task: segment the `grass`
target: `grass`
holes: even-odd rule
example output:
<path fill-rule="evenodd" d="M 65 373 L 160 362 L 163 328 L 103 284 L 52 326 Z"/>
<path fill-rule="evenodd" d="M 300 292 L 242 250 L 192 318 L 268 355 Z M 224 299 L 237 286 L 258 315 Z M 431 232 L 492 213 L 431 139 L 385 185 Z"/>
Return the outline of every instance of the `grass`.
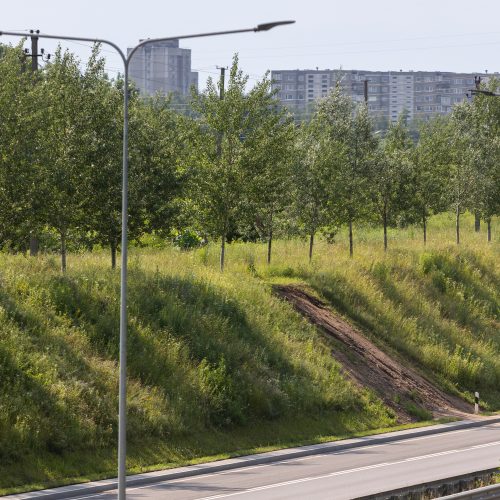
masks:
<path fill-rule="evenodd" d="M 147 439 L 143 442 L 131 444 L 128 449 L 127 464 L 128 473 L 139 473 L 209 462 L 291 447 L 328 442 L 426 426 L 446 422 L 450 420 L 429 421 L 357 431 L 360 427 L 360 422 L 321 418 L 303 417 L 304 418 L 274 421 L 252 429 L 234 429 L 227 431 L 212 429 L 211 432 L 192 436 L 173 437 L 162 441 Z M 2 470 L 2 474 L 29 478 L 16 486 L 0 487 L 0 495 L 5 495 L 81 482 L 97 480 L 117 476 L 116 449 L 112 448 L 64 453 L 60 456 L 49 453 L 38 453 L 25 457 L 21 463 L 5 466 Z M 24 476 L 20 475 L 19 468 L 23 469 Z M 44 475 L 40 475 L 40 469 L 45 471 Z"/>
<path fill-rule="evenodd" d="M 357 324 L 369 337 L 386 350 L 410 361 L 449 391 L 457 393 L 472 402 L 474 391 L 479 390 L 483 409 L 487 411 L 499 411 L 500 405 L 500 257 L 498 238 L 488 245 L 484 233 L 475 234 L 473 230 L 473 216 L 464 216 L 463 242 L 460 246 L 454 245 L 452 221 L 443 215 L 431 219 L 429 229 L 430 240 L 425 248 L 415 228 L 393 233 L 388 252 L 384 254 L 379 233 L 369 228 L 361 234 L 354 258 L 349 258 L 345 235 L 341 234 L 336 245 L 319 244 L 312 265 L 305 264 L 306 245 L 295 242 L 285 242 L 275 259 L 277 263 L 262 271 L 262 276 L 275 280 L 300 281 L 308 284 L 338 312 Z"/>
<path fill-rule="evenodd" d="M 417 228 L 390 232 L 388 254 L 383 253 L 380 229 L 355 228 L 355 257 L 349 260 L 346 233 L 340 232 L 334 245 L 319 241 L 312 264 L 307 263 L 307 241 L 275 241 L 272 265 L 265 264 L 266 249 L 264 244 L 236 243 L 228 246 L 226 273 L 218 273 L 218 249 L 216 244 L 186 253 L 172 248 L 132 249 L 130 261 L 128 393 L 129 407 L 129 470 L 135 472 L 299 444 L 349 436 L 395 426 L 395 416 L 372 393 L 357 389 L 341 376 L 337 363 L 330 357 L 330 345 L 314 328 L 271 293 L 271 282 L 305 282 L 330 303 L 332 307 L 359 325 L 379 345 L 412 362 L 447 389 L 471 398 L 473 390 L 479 390 L 486 410 L 494 411 L 500 408 L 499 260 L 497 239 L 487 246 L 483 233 L 474 234 L 472 217 L 463 217 L 462 245 L 454 246 L 452 221 L 441 215 L 429 222 L 429 243 L 424 250 Z M 67 275 L 61 276 L 55 256 L 32 259 L 0 253 L 0 494 L 115 475 L 119 286 L 119 274 L 110 270 L 107 253 L 69 255 Z M 421 419 L 429 418 L 417 407 L 410 409 Z"/>
<path fill-rule="evenodd" d="M 222 274 L 199 261 L 198 253 L 181 253 L 174 250 L 143 250 L 132 254 L 130 270 L 128 383 L 130 464 L 180 464 L 197 457 L 227 453 L 243 448 L 277 445 L 281 427 L 287 441 L 298 438 L 315 439 L 318 434 L 343 435 L 394 425 L 395 418 L 372 393 L 356 389 L 342 377 L 322 337 L 287 305 L 271 295 L 271 288 L 246 272 Z M 70 477 L 115 474 L 113 449 L 117 432 L 119 274 L 110 270 L 106 254 L 73 255 L 69 273 L 62 277 L 54 257 L 31 259 L 19 256 L 0 255 L 0 468 L 0 488 L 6 489 L 25 484 L 58 484 Z M 267 429 L 275 429 L 274 438 Z"/>

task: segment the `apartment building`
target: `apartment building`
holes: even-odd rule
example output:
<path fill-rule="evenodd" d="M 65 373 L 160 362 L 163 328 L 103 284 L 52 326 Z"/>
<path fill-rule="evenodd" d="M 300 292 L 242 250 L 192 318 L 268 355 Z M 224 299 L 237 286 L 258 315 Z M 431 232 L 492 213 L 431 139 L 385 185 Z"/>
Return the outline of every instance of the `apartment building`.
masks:
<path fill-rule="evenodd" d="M 198 87 L 198 73 L 191 70 L 191 49 L 180 48 L 178 39 L 152 43 L 140 48 L 133 56 L 130 65 L 130 77 L 135 83 L 141 94 L 145 96 L 150 96 L 160 92 L 167 94 L 173 92 L 182 95 L 189 94 L 191 85 Z M 128 54 L 133 49 L 128 48 Z"/>
<path fill-rule="evenodd" d="M 317 70 L 272 70 L 271 75 L 273 86 L 278 91 L 277 98 L 292 111 L 300 113 L 308 112 L 316 100 L 326 96 L 329 90 L 339 82 L 344 92 L 351 96 L 354 101 L 363 101 L 365 97 L 365 80 L 368 86 L 368 107 L 371 115 L 385 119 L 393 123 L 404 110 L 410 119 L 427 119 L 432 116 L 449 113 L 453 105 L 467 98 L 466 94 L 474 85 L 474 76 L 479 75 L 486 81 L 490 75 L 484 74 L 416 71 L 389 71 L 385 72 L 353 70 Z"/>

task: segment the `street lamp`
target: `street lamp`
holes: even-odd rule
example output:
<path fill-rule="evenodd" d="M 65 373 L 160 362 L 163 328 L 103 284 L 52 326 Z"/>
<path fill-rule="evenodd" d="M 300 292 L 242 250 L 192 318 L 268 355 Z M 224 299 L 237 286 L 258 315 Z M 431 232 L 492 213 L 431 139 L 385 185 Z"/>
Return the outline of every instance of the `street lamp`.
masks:
<path fill-rule="evenodd" d="M 127 261 L 128 239 L 127 229 L 128 209 L 128 89 L 129 65 L 132 57 L 138 49 L 150 43 L 174 40 L 215 36 L 253 32 L 268 31 L 274 27 L 296 23 L 292 20 L 263 23 L 251 28 L 202 33 L 170 37 L 164 37 L 144 40 L 138 44 L 126 55 L 117 44 L 104 39 L 58 35 L 36 34 L 41 38 L 99 43 L 111 46 L 119 53 L 124 65 L 124 117 L 123 130 L 122 205 L 121 273 L 120 292 L 120 316 L 119 383 L 119 409 L 118 454 L 118 496 L 120 500 L 124 500 L 126 496 L 126 366 L 127 344 Z M 24 32 L 0 31 L 0 35 L 26 37 Z"/>

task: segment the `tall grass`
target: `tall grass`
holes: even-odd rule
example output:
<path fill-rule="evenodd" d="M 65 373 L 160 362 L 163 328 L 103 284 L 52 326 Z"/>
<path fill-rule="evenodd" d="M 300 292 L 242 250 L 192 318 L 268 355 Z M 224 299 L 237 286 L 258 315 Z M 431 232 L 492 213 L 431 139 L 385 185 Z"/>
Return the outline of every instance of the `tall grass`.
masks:
<path fill-rule="evenodd" d="M 331 358 L 328 347 L 315 330 L 284 303 L 272 296 L 270 287 L 245 269 L 221 274 L 205 262 L 202 251 L 187 253 L 173 249 L 132 251 L 130 264 L 128 388 L 129 414 L 128 435 L 132 450 L 144 457 L 142 442 L 156 450 L 171 443 L 191 449 L 178 457 L 201 456 L 230 450 L 218 447 L 204 437 L 208 433 L 229 434 L 238 431 L 248 447 L 269 444 L 265 422 L 277 429 L 283 421 L 291 433 L 295 422 L 297 435 L 303 435 L 306 420 L 312 418 L 341 434 L 392 425 L 395 417 L 373 395 L 355 388 L 340 375 L 338 366 Z M 61 276 L 56 259 L 49 256 L 31 259 L 20 256 L 0 255 L 0 463 L 0 488 L 35 482 L 41 484 L 88 472 L 114 474 L 113 450 L 117 432 L 119 274 L 110 270 L 107 254 L 70 255 L 68 274 Z M 176 461 L 152 452 L 154 463 Z M 94 462 L 82 458 L 95 455 Z"/>
<path fill-rule="evenodd" d="M 473 216 L 464 217 L 464 242 L 459 246 L 453 244 L 453 223 L 443 214 L 430 221 L 430 241 L 425 248 L 418 236 L 416 227 L 393 233 L 388 252 L 384 254 L 379 230 L 367 228 L 360 232 L 358 248 L 353 260 L 349 258 L 345 235 L 340 233 L 337 244 L 320 243 L 312 265 L 306 265 L 306 244 L 295 241 L 283 243 L 275 256 L 276 264 L 266 269 L 263 265 L 257 267 L 263 275 L 275 279 L 295 278 L 306 282 L 326 298 L 333 307 L 359 324 L 366 332 L 387 349 L 391 349 L 410 360 L 449 390 L 460 393 L 470 400 L 474 391 L 480 390 L 483 402 L 491 409 L 500 409 L 500 250 L 497 239 L 488 245 L 484 231 L 476 234 L 473 229 Z"/>
<path fill-rule="evenodd" d="M 217 243 L 187 253 L 171 247 L 131 249 L 129 308 L 129 466 L 138 471 L 148 466 L 177 464 L 208 455 L 226 456 L 237 448 L 252 448 L 311 439 L 327 434 L 344 435 L 395 424 L 394 415 L 371 393 L 356 388 L 343 378 L 330 354 L 331 345 L 287 304 L 272 296 L 272 281 L 302 281 L 315 289 L 341 313 L 357 323 L 378 344 L 420 368 L 446 388 L 470 398 L 475 389 L 490 410 L 500 408 L 500 349 L 499 316 L 500 267 L 498 236 L 488 246 L 484 233 L 474 233 L 472 216 L 463 217 L 463 243 L 458 247 L 453 244 L 453 220 L 442 214 L 429 222 L 428 245 L 424 248 L 418 227 L 389 232 L 389 251 L 384 254 L 381 230 L 372 227 L 355 228 L 355 256 L 350 260 L 347 235 L 341 231 L 332 245 L 320 240 L 309 265 L 306 240 L 283 240 L 274 242 L 272 265 L 266 265 L 266 244 L 235 243 L 228 246 L 226 272 L 219 273 Z M 108 253 L 69 255 L 67 275 L 61 275 L 56 257 L 46 256 L 34 259 L 0 253 L 0 490 L 23 484 L 42 486 L 76 478 L 114 475 L 117 426 L 119 274 L 110 269 Z"/>

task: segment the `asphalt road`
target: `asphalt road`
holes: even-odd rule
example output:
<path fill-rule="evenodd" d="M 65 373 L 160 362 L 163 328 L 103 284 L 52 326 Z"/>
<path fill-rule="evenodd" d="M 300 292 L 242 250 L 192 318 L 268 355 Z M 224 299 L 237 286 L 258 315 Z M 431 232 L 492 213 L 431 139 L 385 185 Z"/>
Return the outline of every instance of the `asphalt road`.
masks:
<path fill-rule="evenodd" d="M 401 441 L 312 456 L 181 479 L 128 489 L 128 498 L 136 500 L 154 499 L 207 500 L 239 498 L 243 499 L 322 499 L 335 500 L 352 499 L 357 497 L 500 466 L 500 423 L 479 427 L 408 439 Z M 108 493 L 81 497 L 99 500 L 110 500 L 117 497 L 116 490 Z"/>

